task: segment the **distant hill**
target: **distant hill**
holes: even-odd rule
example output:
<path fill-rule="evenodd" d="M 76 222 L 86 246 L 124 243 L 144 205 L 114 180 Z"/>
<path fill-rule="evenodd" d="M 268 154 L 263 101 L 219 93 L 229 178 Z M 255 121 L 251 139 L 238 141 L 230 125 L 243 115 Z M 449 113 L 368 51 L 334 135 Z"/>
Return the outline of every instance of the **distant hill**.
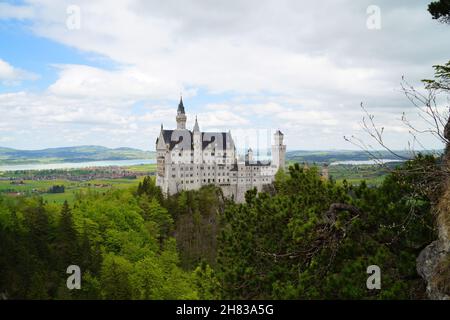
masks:
<path fill-rule="evenodd" d="M 294 150 L 296 151 L 287 151 L 286 156 L 287 161 L 311 163 L 315 163 L 319 164 L 324 163 L 330 163 L 340 161 L 359 161 L 372 160 L 371 156 L 367 152 L 360 150 L 351 151 L 351 150 L 320 151 L 319 151 Z M 397 160 L 399 159 L 387 151 L 376 151 L 376 154 L 382 159 Z M 411 157 L 411 153 L 407 151 L 394 151 L 399 155 L 407 158 Z M 433 152 L 442 153 L 441 149 L 434 151 L 428 151 L 422 153 L 426 153 Z"/>
<path fill-rule="evenodd" d="M 8 148 L 4 148 L 0 147 L 0 165 L 13 164 L 49 163 L 72 162 L 82 162 L 94 161 L 117 160 L 148 159 L 153 159 L 155 156 L 155 152 L 151 151 L 143 151 L 138 149 L 128 148 L 117 148 L 113 149 L 100 146 L 79 146 L 75 147 L 52 148 L 39 150 L 19 150 Z"/>
<path fill-rule="evenodd" d="M 113 149 L 100 146 L 77 146 L 75 147 L 69 147 L 53 148 L 38 150 L 19 150 L 0 147 L 0 165 L 47 163 L 78 162 L 117 160 L 150 159 L 155 159 L 155 151 L 143 151 L 138 149 L 122 147 Z M 319 164 L 340 161 L 346 161 L 371 160 L 370 156 L 364 151 L 335 150 L 325 151 L 292 150 L 286 153 L 286 161 L 299 162 L 315 163 Z M 382 159 L 396 159 L 393 155 L 386 151 L 379 151 Z M 405 157 L 411 156 L 407 151 L 395 151 Z"/>

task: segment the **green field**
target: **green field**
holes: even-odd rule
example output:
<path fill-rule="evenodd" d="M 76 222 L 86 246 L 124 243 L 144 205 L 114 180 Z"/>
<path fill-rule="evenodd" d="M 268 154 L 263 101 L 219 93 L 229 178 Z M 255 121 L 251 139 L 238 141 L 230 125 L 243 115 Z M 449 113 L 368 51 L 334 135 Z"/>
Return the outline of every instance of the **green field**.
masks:
<path fill-rule="evenodd" d="M 336 182 L 341 182 L 344 180 L 352 184 L 358 184 L 365 180 L 368 185 L 380 185 L 386 176 L 389 172 L 389 170 L 393 169 L 395 165 L 391 165 L 390 167 L 382 167 L 378 165 L 334 165 L 329 167 L 329 176 L 333 178 Z"/>
<path fill-rule="evenodd" d="M 376 165 L 341 165 L 335 165 L 329 166 L 329 177 L 330 177 L 337 182 L 342 182 L 345 180 L 352 184 L 358 184 L 364 181 L 369 185 L 375 186 L 376 185 L 380 185 L 388 173 L 399 164 L 393 163 L 389 163 L 384 166 Z M 297 162 L 291 160 L 287 162 L 287 166 L 293 165 Z M 323 169 L 321 165 L 316 165 L 319 169 L 319 171 Z M 310 164 L 309 166 L 315 166 Z"/>
<path fill-rule="evenodd" d="M 95 169 L 72 169 L 31 171 L 5 172 L 0 172 L 0 177 L 15 178 L 14 182 L 9 180 L 0 180 L 0 193 L 7 194 L 14 196 L 42 196 L 43 199 L 51 203 L 62 203 L 66 200 L 71 203 L 74 201 L 77 194 L 88 192 L 104 192 L 111 189 L 120 189 L 133 187 L 137 187 L 138 183 L 146 176 L 156 171 L 156 164 L 143 164 L 123 168 L 137 174 L 138 178 L 133 179 L 127 178 L 104 179 L 100 178 L 87 181 L 73 181 L 68 179 L 64 179 L 63 175 L 68 172 L 75 176 L 82 176 L 88 174 L 93 174 L 96 172 L 102 172 L 103 168 Z M 47 191 L 54 186 L 64 186 L 64 193 L 51 193 Z M 45 177 L 60 174 L 63 178 L 59 179 L 46 180 Z M 30 176 L 30 172 L 37 178 L 30 180 L 25 178 Z M 20 180 L 23 176 L 24 180 Z"/>
<path fill-rule="evenodd" d="M 143 164 L 141 165 L 129 166 L 126 168 L 130 171 L 138 173 L 146 173 L 155 172 L 156 170 L 156 164 Z"/>
<path fill-rule="evenodd" d="M 23 195 L 31 196 L 33 195 L 42 196 L 44 200 L 48 201 L 50 203 L 62 203 L 66 200 L 71 203 L 74 201 L 76 194 L 87 192 L 104 192 L 111 189 L 121 189 L 136 186 L 144 177 L 136 179 L 112 179 L 94 180 L 81 182 L 62 180 L 43 180 L 38 181 L 30 180 L 23 180 L 24 184 L 16 185 L 13 184 L 9 181 L 0 181 L 0 193 L 17 192 L 23 193 Z M 66 188 L 64 193 L 47 193 L 48 189 L 55 185 L 62 185 Z"/>
<path fill-rule="evenodd" d="M 15 184 L 8 180 L 4 181 L 0 181 L 0 193 L 16 196 L 22 195 L 29 196 L 41 196 L 50 203 L 63 203 L 66 199 L 69 203 L 73 203 L 77 194 L 91 192 L 97 192 L 102 193 L 112 189 L 120 189 L 133 187 L 137 187 L 138 183 L 144 178 L 141 176 L 136 179 L 123 178 L 115 179 L 100 179 L 85 181 L 73 181 L 61 179 L 57 180 L 23 180 L 23 184 L 17 184 L 20 180 L 15 180 Z M 379 185 L 390 170 L 386 168 L 375 165 L 334 165 L 329 167 L 329 176 L 339 183 L 345 179 L 352 184 L 357 184 L 364 180 L 370 185 Z M 149 174 L 156 171 L 156 164 L 147 164 L 125 167 L 129 171 L 141 174 Z M 56 185 L 65 187 L 65 193 L 48 193 L 49 189 Z M 82 172 L 79 168 L 71 172 Z M 288 161 L 289 166 L 295 161 Z"/>

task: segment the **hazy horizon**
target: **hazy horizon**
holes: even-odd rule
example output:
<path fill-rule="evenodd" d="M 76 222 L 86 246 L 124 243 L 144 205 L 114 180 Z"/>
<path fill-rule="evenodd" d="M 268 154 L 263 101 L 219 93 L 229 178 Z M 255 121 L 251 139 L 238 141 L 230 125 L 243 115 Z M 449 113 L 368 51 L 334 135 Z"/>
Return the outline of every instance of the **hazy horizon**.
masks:
<path fill-rule="evenodd" d="M 11 149 L 19 151 L 38 151 L 54 149 L 70 148 L 91 147 L 99 147 L 111 149 L 120 149 L 124 148 L 133 149 L 145 152 L 156 152 L 156 149 L 144 149 L 125 146 L 113 147 L 108 147 L 100 145 L 75 145 L 59 146 L 47 148 L 29 149 L 22 149 L 7 147 L 0 145 L 0 149 Z M 362 149 L 335 149 L 331 148 L 327 149 L 293 149 L 287 148 L 287 152 L 294 152 L 298 151 L 305 152 L 359 152 L 357 151 L 363 152 L 367 152 Z M 381 149 L 375 149 L 370 151 L 377 152 L 388 152 L 387 150 L 379 148 Z M 445 149 L 430 149 L 432 148 L 423 151 L 442 151 Z M 406 149 L 395 149 L 391 151 L 410 151 Z M 246 150 L 243 148 L 237 148 L 238 152 L 243 152 Z M 266 151 L 271 149 L 262 149 L 261 147 L 260 151 Z"/>

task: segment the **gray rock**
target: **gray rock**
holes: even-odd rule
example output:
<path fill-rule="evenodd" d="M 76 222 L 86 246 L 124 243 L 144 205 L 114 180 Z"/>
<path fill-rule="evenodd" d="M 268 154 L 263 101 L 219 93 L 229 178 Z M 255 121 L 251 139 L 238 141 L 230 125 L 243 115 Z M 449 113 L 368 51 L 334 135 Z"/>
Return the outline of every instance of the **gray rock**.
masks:
<path fill-rule="evenodd" d="M 436 240 L 422 250 L 418 257 L 416 261 L 416 266 L 418 274 L 426 281 L 427 285 L 427 294 L 430 299 L 437 300 L 449 300 L 450 298 L 449 296 L 439 290 L 439 288 L 435 285 L 433 280 L 436 275 L 436 269 L 440 262 L 450 254 L 445 248 L 447 247 L 442 240 Z"/>

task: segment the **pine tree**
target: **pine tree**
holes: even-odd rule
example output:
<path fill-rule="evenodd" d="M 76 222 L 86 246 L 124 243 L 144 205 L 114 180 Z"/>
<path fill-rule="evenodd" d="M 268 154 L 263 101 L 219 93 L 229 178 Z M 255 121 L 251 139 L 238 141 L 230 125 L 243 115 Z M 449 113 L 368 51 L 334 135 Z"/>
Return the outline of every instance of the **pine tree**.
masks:
<path fill-rule="evenodd" d="M 72 264 L 79 265 L 80 263 L 79 259 L 80 257 L 78 241 L 78 234 L 75 228 L 72 215 L 72 212 L 66 200 L 62 207 L 60 215 L 60 220 L 57 229 L 57 235 L 56 246 L 58 250 L 58 254 L 60 258 L 60 267 L 65 268 Z"/>

